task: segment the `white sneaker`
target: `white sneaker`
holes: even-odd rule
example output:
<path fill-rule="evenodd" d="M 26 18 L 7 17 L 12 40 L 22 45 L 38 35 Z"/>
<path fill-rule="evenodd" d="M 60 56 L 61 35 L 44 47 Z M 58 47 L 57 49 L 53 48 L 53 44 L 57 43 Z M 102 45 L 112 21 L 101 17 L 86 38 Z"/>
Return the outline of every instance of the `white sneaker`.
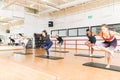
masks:
<path fill-rule="evenodd" d="M 106 68 L 110 68 L 110 65 L 107 65 Z"/>
<path fill-rule="evenodd" d="M 90 56 L 93 56 L 93 54 L 90 54 Z"/>

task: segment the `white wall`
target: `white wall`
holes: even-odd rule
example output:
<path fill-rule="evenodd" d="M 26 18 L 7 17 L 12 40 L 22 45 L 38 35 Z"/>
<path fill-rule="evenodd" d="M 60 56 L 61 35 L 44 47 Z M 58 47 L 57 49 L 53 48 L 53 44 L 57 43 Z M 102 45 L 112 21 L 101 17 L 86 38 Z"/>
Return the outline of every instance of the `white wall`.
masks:
<path fill-rule="evenodd" d="M 23 33 L 26 35 L 24 36 L 33 37 L 33 34 L 36 33 L 41 33 L 42 30 L 45 29 L 46 25 L 46 19 L 44 18 L 40 18 L 36 16 L 30 15 L 32 14 L 27 14 L 24 10 L 24 8 L 16 5 L 14 5 L 13 8 L 13 16 L 15 16 L 19 18 L 19 17 L 24 19 L 24 24 L 20 26 L 11 27 L 11 33 Z"/>
<path fill-rule="evenodd" d="M 9 8 L 10 9 L 4 10 L 0 10 L 0 16 L 12 18 L 14 18 L 12 19 L 17 18 L 24 19 L 24 24 L 19 26 L 14 26 L 10 27 L 11 33 L 23 33 L 27 36 L 32 36 L 34 32 L 35 33 L 42 33 L 40 32 L 48 26 L 47 23 L 48 25 L 48 23 L 46 18 L 40 18 L 29 14 L 25 13 L 24 8 L 16 5 L 14 5 Z"/>
<path fill-rule="evenodd" d="M 88 10 L 90 11 L 84 11 L 83 13 L 79 13 L 78 11 L 78 14 L 70 15 L 66 15 L 59 18 L 60 17 L 56 18 L 53 19 L 54 23 L 54 27 L 52 28 L 48 28 L 48 30 L 63 29 L 73 28 L 82 27 L 97 25 L 105 24 L 109 24 L 120 23 L 120 14 L 119 16 L 120 12 L 120 2 L 119 4 L 111 5 L 100 7 L 96 9 Z M 64 38 L 65 40 L 68 39 L 75 39 L 73 40 L 78 39 L 86 39 L 86 37 L 82 37 L 74 38 L 76 37 L 71 37 L 69 38 L 68 37 Z M 68 48 L 71 48 L 76 46 L 67 45 Z M 80 46 L 77 47 L 81 48 L 86 48 L 86 46 L 82 46 L 84 45 Z M 85 41 L 80 41 L 78 42 L 84 44 Z M 89 20 L 88 16 L 92 16 L 91 20 L 90 18 Z M 67 42 L 70 43 L 75 43 L 74 41 L 72 42 Z M 99 43 L 99 42 L 100 41 L 96 42 Z"/>
<path fill-rule="evenodd" d="M 6 32 L 2 30 L 2 29 L 1 27 L 0 31 L 1 29 L 0 34 L 4 35 L 6 39 L 5 43 L 9 43 L 8 42 L 9 35 L 13 34 L 24 33 L 25 36 L 29 37 L 33 37 L 33 34 L 36 33 L 41 33 L 42 31 L 42 30 L 46 29 L 48 23 L 47 22 L 46 18 L 42 18 L 36 17 L 32 15 L 25 13 L 24 8 L 16 5 L 11 6 L 8 10 L 0 10 L 0 16 L 2 16 L 12 18 L 19 18 L 24 19 L 24 24 L 19 26 L 11 26 L 10 29 L 10 34 L 6 34 Z"/>
<path fill-rule="evenodd" d="M 87 11 L 82 12 L 84 13 L 79 13 L 78 11 L 78 14 L 70 15 L 66 15 L 59 18 L 55 18 L 53 19 L 54 21 L 54 28 L 49 28 L 52 29 L 59 29 L 57 28 L 61 29 L 64 28 L 62 29 L 67 28 L 82 27 L 88 26 L 97 25 L 105 23 L 107 24 L 111 23 L 109 24 L 116 23 L 120 23 L 120 14 L 119 16 L 120 10 L 120 4 L 115 4 L 117 5 L 110 5 L 102 7 L 95 9 L 94 9 Z M 93 16 L 93 17 L 92 19 L 88 19 L 88 16 Z"/>
<path fill-rule="evenodd" d="M 34 33 L 41 33 L 41 31 L 45 29 L 46 25 L 46 21 L 45 23 L 46 20 L 44 19 L 40 19 L 36 17 L 29 15 L 25 14 L 25 20 L 24 25 L 11 28 L 11 33 L 23 33 L 27 36 L 32 37 Z"/>

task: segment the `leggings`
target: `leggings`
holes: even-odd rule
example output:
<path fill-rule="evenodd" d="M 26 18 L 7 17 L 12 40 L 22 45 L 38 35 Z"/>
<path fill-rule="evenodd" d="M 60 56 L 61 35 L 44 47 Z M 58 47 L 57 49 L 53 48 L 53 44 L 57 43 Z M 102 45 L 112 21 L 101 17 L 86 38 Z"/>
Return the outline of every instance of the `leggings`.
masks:
<path fill-rule="evenodd" d="M 43 43 L 45 44 L 41 44 L 41 47 L 45 48 L 48 56 L 49 56 L 49 49 L 53 44 L 52 40 L 51 42 L 47 44 Z"/>
<path fill-rule="evenodd" d="M 56 44 L 58 44 L 62 45 L 63 43 L 63 41 L 61 41 Z"/>

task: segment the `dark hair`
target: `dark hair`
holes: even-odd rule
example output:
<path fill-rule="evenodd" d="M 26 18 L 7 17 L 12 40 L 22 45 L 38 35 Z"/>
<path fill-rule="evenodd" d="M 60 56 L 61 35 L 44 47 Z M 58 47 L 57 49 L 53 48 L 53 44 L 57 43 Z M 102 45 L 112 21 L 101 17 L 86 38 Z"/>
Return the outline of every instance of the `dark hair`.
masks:
<path fill-rule="evenodd" d="M 40 38 L 42 35 L 43 34 L 40 34 Z"/>
<path fill-rule="evenodd" d="M 91 30 L 89 29 L 90 28 L 86 29 L 86 35 L 88 36 L 88 33 L 87 33 L 89 30 L 91 35 L 92 34 Z"/>
<path fill-rule="evenodd" d="M 20 32 L 19 35 L 23 37 L 23 36 Z"/>
<path fill-rule="evenodd" d="M 86 31 L 90 31 L 89 27 L 87 30 L 86 28 Z"/>
<path fill-rule="evenodd" d="M 45 30 L 41 31 L 45 33 L 45 35 L 47 35 L 47 31 Z"/>

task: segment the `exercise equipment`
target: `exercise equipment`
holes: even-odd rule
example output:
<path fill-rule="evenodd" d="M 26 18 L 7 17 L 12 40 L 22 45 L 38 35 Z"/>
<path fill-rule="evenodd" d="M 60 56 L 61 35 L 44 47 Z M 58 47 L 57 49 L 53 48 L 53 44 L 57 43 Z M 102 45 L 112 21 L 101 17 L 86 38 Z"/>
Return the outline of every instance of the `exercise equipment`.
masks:
<path fill-rule="evenodd" d="M 110 65 L 110 68 L 106 68 L 106 64 L 98 63 L 92 62 L 88 62 L 86 63 L 82 64 L 85 66 L 86 66 L 98 68 L 107 70 L 116 71 L 120 72 L 120 66 Z"/>
<path fill-rule="evenodd" d="M 50 56 L 42 55 L 40 56 L 35 56 L 37 57 L 47 59 L 56 60 L 65 59 L 62 57 Z"/>
<path fill-rule="evenodd" d="M 74 54 L 74 56 L 79 56 L 84 57 L 97 58 L 104 58 L 104 56 L 100 56 L 94 55 L 91 56 L 86 54 Z"/>
<path fill-rule="evenodd" d="M 62 53 L 69 53 L 69 51 L 61 51 L 55 50 L 51 50 L 51 52 L 55 52 Z"/>

